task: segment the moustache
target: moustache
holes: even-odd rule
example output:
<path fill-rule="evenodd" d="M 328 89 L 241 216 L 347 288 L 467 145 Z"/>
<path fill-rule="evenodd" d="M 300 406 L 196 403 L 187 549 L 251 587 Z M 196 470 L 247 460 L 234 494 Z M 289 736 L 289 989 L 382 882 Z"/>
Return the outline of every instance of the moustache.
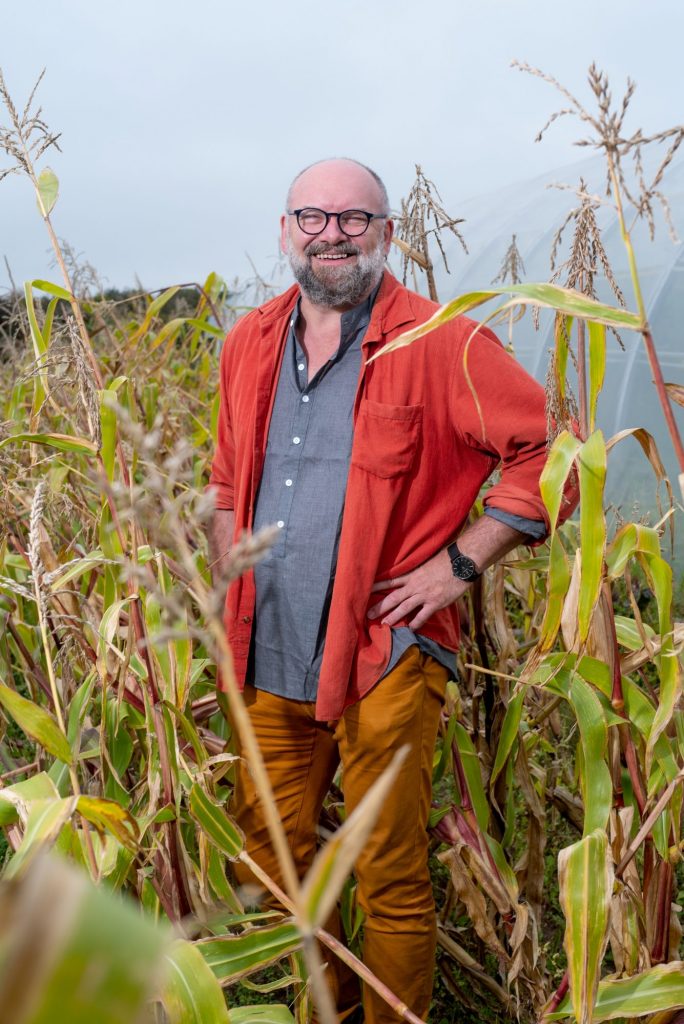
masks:
<path fill-rule="evenodd" d="M 344 255 L 359 255 L 361 251 L 359 247 L 350 243 L 340 243 L 336 245 L 328 243 L 315 241 L 308 244 L 304 250 L 307 255 L 312 256 L 330 253 Z"/>

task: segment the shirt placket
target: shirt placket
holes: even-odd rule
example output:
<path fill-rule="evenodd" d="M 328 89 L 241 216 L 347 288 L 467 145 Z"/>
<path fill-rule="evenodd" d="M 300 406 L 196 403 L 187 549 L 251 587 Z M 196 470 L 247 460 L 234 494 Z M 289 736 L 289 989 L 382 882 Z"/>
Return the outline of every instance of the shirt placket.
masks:
<path fill-rule="evenodd" d="M 278 513 L 277 526 L 282 530 L 287 530 L 294 498 L 294 494 L 302 458 L 315 395 L 315 386 L 309 384 L 306 358 L 297 340 L 294 330 L 294 319 L 290 322 L 294 351 L 295 365 L 294 376 L 299 395 L 291 422 L 290 436 L 288 442 L 290 454 L 284 462 L 281 495 L 278 505 Z"/>

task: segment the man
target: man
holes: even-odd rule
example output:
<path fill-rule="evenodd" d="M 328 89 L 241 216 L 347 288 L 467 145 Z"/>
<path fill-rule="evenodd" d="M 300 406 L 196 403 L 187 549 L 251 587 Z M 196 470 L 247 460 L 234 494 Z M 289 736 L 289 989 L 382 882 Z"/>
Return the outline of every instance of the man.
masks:
<path fill-rule="evenodd" d="M 520 543 L 545 536 L 547 517 L 537 486 L 547 447 L 544 393 L 484 328 L 468 346 L 475 324 L 463 317 L 409 346 L 368 363 L 385 342 L 428 319 L 436 305 L 401 286 L 384 268 L 393 230 L 386 190 L 374 171 L 350 159 L 314 163 L 293 181 L 281 221 L 282 243 L 298 284 L 242 319 L 230 334 L 222 352 L 218 441 L 211 479 L 217 506 L 210 532 L 212 557 L 219 566 L 239 532 L 277 522 L 281 532 L 269 557 L 228 589 L 225 620 L 235 665 L 298 868 L 303 875 L 316 852 L 316 821 L 341 758 L 344 803 L 350 812 L 404 743 L 412 748 L 371 839 L 356 865 L 359 901 L 365 912 L 364 962 L 419 1015 L 429 1008 L 435 947 L 434 909 L 427 863 L 427 833 L 433 752 L 446 682 L 453 675 L 459 632 L 456 603 L 482 571 Z M 243 762 L 238 770 L 233 811 L 245 832 L 250 853 L 276 879 L 279 873 L 249 771 Z M 502 478 L 485 495 L 486 514 L 460 533 L 482 484 L 499 464 Z M 368 1024 L 397 1019 L 382 1000 L 367 990 L 363 1007 Z M 337 964 L 329 970 L 340 1012 L 353 1004 L 352 988 Z"/>

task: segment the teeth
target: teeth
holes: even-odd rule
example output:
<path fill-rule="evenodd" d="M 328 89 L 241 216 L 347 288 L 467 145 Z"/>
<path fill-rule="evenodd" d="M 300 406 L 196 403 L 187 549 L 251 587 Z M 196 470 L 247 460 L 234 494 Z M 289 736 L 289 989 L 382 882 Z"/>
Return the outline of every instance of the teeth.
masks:
<path fill-rule="evenodd" d="M 346 257 L 352 254 L 342 253 L 344 254 L 316 254 L 318 259 L 334 260 L 348 258 Z"/>

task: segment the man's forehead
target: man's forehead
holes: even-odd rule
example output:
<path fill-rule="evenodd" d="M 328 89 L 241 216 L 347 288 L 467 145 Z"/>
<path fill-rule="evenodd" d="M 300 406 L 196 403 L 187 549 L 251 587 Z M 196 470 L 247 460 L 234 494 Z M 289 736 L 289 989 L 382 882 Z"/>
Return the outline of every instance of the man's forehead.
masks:
<path fill-rule="evenodd" d="M 302 172 L 292 186 L 291 197 L 294 206 L 338 203 L 356 205 L 375 205 L 382 200 L 380 188 L 374 178 L 364 167 L 347 160 L 332 160 L 316 164 Z"/>

